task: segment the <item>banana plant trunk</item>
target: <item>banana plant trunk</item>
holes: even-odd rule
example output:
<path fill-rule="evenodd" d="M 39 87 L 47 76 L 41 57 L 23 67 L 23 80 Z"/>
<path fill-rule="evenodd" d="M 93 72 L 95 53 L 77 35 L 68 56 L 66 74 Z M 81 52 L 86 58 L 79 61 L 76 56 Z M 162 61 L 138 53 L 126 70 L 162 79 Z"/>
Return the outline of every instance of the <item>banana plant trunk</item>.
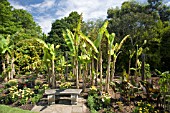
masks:
<path fill-rule="evenodd" d="M 15 61 L 14 57 L 12 57 L 11 66 L 11 70 L 12 68 L 11 73 L 11 79 L 13 79 L 15 74 L 15 66 L 14 61 Z"/>
<path fill-rule="evenodd" d="M 83 71 L 83 90 L 85 93 L 86 89 L 86 80 L 88 72 L 88 67 L 86 62 L 85 67 L 85 69 Z"/>
<path fill-rule="evenodd" d="M 113 56 L 113 62 L 111 72 L 110 82 L 111 81 L 114 79 L 115 71 L 115 66 L 117 58 Z"/>
<path fill-rule="evenodd" d="M 92 57 L 91 68 L 91 85 L 94 86 L 94 57 Z"/>
<path fill-rule="evenodd" d="M 98 81 L 97 83 L 98 77 L 98 64 L 99 66 L 98 62 L 99 63 L 97 58 L 96 63 L 96 76 L 95 81 L 95 85 L 98 85 Z"/>
<path fill-rule="evenodd" d="M 82 78 L 82 64 L 80 64 L 79 69 L 79 82 Z"/>
<path fill-rule="evenodd" d="M 110 70 L 111 58 L 111 54 L 108 54 L 108 63 L 107 70 L 106 83 L 106 92 L 110 91 L 109 90 L 110 76 Z"/>
<path fill-rule="evenodd" d="M 3 58 L 2 63 L 3 75 L 5 76 L 4 81 L 7 82 L 8 80 L 6 74 L 6 70 L 5 59 L 4 60 Z"/>
<path fill-rule="evenodd" d="M 56 84 L 55 77 L 56 79 L 55 74 L 54 68 L 55 69 L 54 63 L 54 59 L 52 59 L 52 88 L 55 88 L 56 86 Z"/>
<path fill-rule="evenodd" d="M 78 68 L 78 59 L 76 57 L 75 62 L 76 70 L 75 68 L 76 74 L 76 88 L 79 89 L 79 77 L 78 73 L 79 75 Z"/>
<path fill-rule="evenodd" d="M 9 68 L 9 61 L 10 63 L 9 58 L 9 54 L 7 52 L 6 56 L 7 62 L 7 68 Z M 10 72 L 9 70 L 8 72 L 8 79 L 9 81 L 11 77 Z"/>
<path fill-rule="evenodd" d="M 103 91 L 102 78 L 103 71 L 102 73 L 103 69 L 102 71 L 102 52 L 101 50 L 99 55 L 100 61 L 99 60 L 100 71 L 100 87 L 101 91 Z"/>
<path fill-rule="evenodd" d="M 129 59 L 128 72 L 129 77 L 131 73 L 130 71 L 131 63 L 131 58 Z"/>

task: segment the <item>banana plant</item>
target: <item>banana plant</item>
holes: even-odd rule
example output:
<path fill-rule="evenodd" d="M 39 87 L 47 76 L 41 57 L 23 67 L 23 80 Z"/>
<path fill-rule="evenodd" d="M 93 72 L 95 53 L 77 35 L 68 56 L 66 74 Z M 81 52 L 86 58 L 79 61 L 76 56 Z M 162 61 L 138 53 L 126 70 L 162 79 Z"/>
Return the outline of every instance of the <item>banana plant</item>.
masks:
<path fill-rule="evenodd" d="M 109 35 L 108 31 L 105 31 L 105 34 L 108 40 L 108 59 L 107 70 L 106 74 L 107 72 L 106 81 L 106 91 L 107 93 L 109 89 L 110 77 L 110 71 L 111 59 L 111 55 L 113 55 L 113 48 L 112 50 L 113 46 L 114 38 L 115 38 L 115 34 L 114 33 L 110 34 Z"/>
<path fill-rule="evenodd" d="M 128 73 L 129 77 L 131 73 L 130 74 L 131 68 L 130 70 L 131 66 L 131 60 L 134 55 L 136 51 L 133 51 L 129 50 L 129 55 L 130 53 L 129 58 Z"/>
<path fill-rule="evenodd" d="M 14 78 L 13 77 L 12 75 L 11 77 L 11 73 L 9 69 L 10 67 L 11 69 L 10 62 L 10 57 L 12 57 L 11 63 L 12 62 L 11 64 L 13 64 L 14 60 L 12 50 L 14 46 L 13 45 L 12 43 L 11 45 L 11 41 L 10 37 L 12 36 L 8 35 L 7 38 L 5 38 L 2 36 L 0 36 L 0 43 L 1 41 L 0 46 L 0 51 L 2 59 L 3 73 L 6 77 L 6 73 L 8 72 L 8 77 L 5 78 L 7 82 L 8 78 L 9 80 Z M 5 61 L 4 57 L 5 59 L 6 57 L 6 63 Z M 7 67 L 7 71 L 6 68 L 6 66 Z M 7 66 L 6 65 L 7 63 Z"/>
<path fill-rule="evenodd" d="M 118 43 L 114 44 L 115 34 L 113 33 L 109 34 L 108 31 L 105 31 L 105 36 L 107 37 L 108 41 L 108 59 L 107 72 L 106 81 L 106 85 L 105 89 L 106 87 L 106 92 L 108 92 L 109 88 L 110 81 L 112 81 L 114 77 L 115 69 L 115 64 L 118 56 L 121 52 L 120 50 L 123 44 L 127 39 L 128 37 L 129 39 L 129 35 L 125 36 L 119 44 Z M 112 66 L 111 75 L 110 73 L 111 64 L 112 62 Z M 113 61 L 111 61 L 111 57 L 113 56 Z"/>
<path fill-rule="evenodd" d="M 43 53 L 44 51 L 43 61 L 47 68 L 49 73 L 48 74 L 48 83 L 51 87 L 52 85 L 52 88 L 55 88 L 56 86 L 55 77 L 56 79 L 55 72 L 55 54 L 56 56 L 55 51 L 56 48 L 57 50 L 60 46 L 61 45 L 57 45 L 55 48 L 54 45 L 55 44 L 46 44 L 43 40 L 36 38 L 35 39 L 36 41 L 43 45 Z M 51 67 L 51 71 L 49 70 Z"/>
<path fill-rule="evenodd" d="M 76 87 L 79 88 L 79 82 L 78 77 L 79 79 L 78 64 L 79 64 L 78 59 L 79 54 L 78 53 L 80 50 L 81 43 L 83 40 L 86 44 L 90 45 L 88 47 L 93 49 L 95 52 L 99 52 L 98 51 L 93 42 L 86 36 L 81 32 L 81 24 L 82 16 L 81 16 L 78 22 L 78 24 L 77 28 L 76 28 L 74 33 L 73 33 L 68 29 L 65 31 L 63 31 L 63 35 L 64 39 L 70 50 L 70 55 L 73 56 L 73 65 L 75 65 L 74 68 L 75 71 L 73 71 L 76 76 Z"/>
<path fill-rule="evenodd" d="M 101 42 L 104 34 L 107 29 L 106 29 L 108 25 L 108 21 L 105 21 L 105 22 L 101 28 L 99 30 L 96 40 L 95 39 L 94 43 L 96 47 L 96 49 L 97 47 L 99 51 L 98 56 L 97 60 L 98 58 L 99 60 L 99 64 L 96 65 L 99 65 L 100 75 L 100 86 L 101 92 L 103 90 L 102 87 L 102 79 L 103 71 L 102 67 L 103 69 L 102 64 L 102 55 Z M 98 73 L 97 71 L 96 73 Z"/>
<path fill-rule="evenodd" d="M 121 52 L 120 50 L 123 45 L 125 42 L 130 36 L 128 35 L 126 36 L 122 39 L 120 43 L 117 43 L 112 46 L 111 55 L 113 56 L 112 60 L 113 59 L 112 63 L 112 67 L 110 80 L 113 80 L 115 72 L 115 66 L 117 58 Z"/>

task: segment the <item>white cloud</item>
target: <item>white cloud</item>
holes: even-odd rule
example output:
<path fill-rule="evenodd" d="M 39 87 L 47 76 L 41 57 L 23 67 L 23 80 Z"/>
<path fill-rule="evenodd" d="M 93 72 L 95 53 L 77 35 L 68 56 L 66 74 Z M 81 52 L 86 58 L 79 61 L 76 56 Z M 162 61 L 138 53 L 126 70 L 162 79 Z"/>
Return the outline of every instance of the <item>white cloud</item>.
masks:
<path fill-rule="evenodd" d="M 55 4 L 55 0 L 45 0 L 41 3 L 30 5 L 30 6 L 33 10 L 34 8 L 38 10 L 38 12 L 42 12 L 47 11 L 47 10 L 52 8 Z"/>
<path fill-rule="evenodd" d="M 24 6 L 18 3 L 19 2 L 10 1 L 11 6 L 12 6 L 16 9 L 22 9 L 27 10 L 27 6 Z"/>
<path fill-rule="evenodd" d="M 121 6 L 121 5 L 124 1 L 128 1 L 126 0 L 78 0 L 80 1 L 76 0 L 63 0 L 59 2 L 59 7 L 63 7 L 62 8 L 57 10 L 55 14 L 59 16 L 59 18 L 64 18 L 62 17 L 68 16 L 71 11 L 76 11 L 80 13 L 83 13 L 83 16 L 85 21 L 89 19 L 100 18 L 106 18 L 107 14 L 107 9 L 112 7 Z"/>
<path fill-rule="evenodd" d="M 76 11 L 80 14 L 81 13 L 83 13 L 83 18 L 86 22 L 89 19 L 96 19 L 100 18 L 105 19 L 107 15 L 107 12 L 108 8 L 115 8 L 116 6 L 120 7 L 123 2 L 128 0 L 58 0 L 44 0 L 44 1 L 40 3 L 30 4 L 25 6 L 21 5 L 19 1 L 18 2 L 11 0 L 9 0 L 12 6 L 17 9 L 24 9 L 32 13 L 36 22 L 40 25 L 43 31 L 43 32 L 47 34 L 51 29 L 51 24 L 55 19 L 59 19 L 68 16 L 72 11 Z M 27 2 L 26 0 L 25 2 Z"/>
<path fill-rule="evenodd" d="M 44 16 L 35 17 L 35 19 L 39 26 L 41 26 L 42 30 L 45 34 L 48 34 L 51 29 L 52 22 L 56 21 L 54 20 L 56 19 L 48 15 Z"/>

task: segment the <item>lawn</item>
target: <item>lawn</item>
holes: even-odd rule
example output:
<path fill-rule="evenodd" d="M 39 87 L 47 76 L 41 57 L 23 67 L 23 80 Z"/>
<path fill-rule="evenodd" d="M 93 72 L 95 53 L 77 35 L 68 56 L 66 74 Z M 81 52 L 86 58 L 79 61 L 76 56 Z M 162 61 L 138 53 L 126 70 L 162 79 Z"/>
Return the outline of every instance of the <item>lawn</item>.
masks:
<path fill-rule="evenodd" d="M 32 112 L 27 110 L 23 110 L 21 109 L 8 106 L 4 105 L 0 105 L 0 113 L 35 113 L 37 112 Z"/>

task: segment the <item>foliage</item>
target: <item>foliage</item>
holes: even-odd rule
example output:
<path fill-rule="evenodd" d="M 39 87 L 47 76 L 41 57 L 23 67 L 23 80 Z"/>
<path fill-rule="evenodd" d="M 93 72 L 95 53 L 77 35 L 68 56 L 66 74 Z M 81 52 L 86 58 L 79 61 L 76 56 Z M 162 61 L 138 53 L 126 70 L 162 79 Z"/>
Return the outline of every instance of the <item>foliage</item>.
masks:
<path fill-rule="evenodd" d="M 64 82 L 59 85 L 60 89 L 64 89 L 71 88 L 72 84 L 71 82 Z"/>
<path fill-rule="evenodd" d="M 7 84 L 10 84 L 8 85 L 12 87 L 13 86 L 17 86 L 18 82 L 16 79 L 12 79 L 14 80 L 9 80 Z"/>
<path fill-rule="evenodd" d="M 102 99 L 103 104 L 104 102 L 104 106 L 109 106 L 111 102 L 111 97 L 108 93 L 104 93 L 104 95 L 103 93 L 101 97 Z"/>
<path fill-rule="evenodd" d="M 95 112 L 102 109 L 103 108 L 110 108 L 111 98 L 111 96 L 107 93 L 102 93 L 102 95 L 100 91 L 99 93 L 99 90 L 94 86 L 93 85 L 90 89 L 89 93 L 88 91 L 89 97 L 88 95 L 87 103 L 92 113 L 93 110 Z"/>
<path fill-rule="evenodd" d="M 64 32 L 62 31 L 68 29 L 72 32 L 75 32 L 74 28 L 75 29 L 77 27 L 80 16 L 81 15 L 77 13 L 79 12 L 73 11 L 75 12 L 71 12 L 68 17 L 65 17 L 59 20 L 58 18 L 53 24 L 52 22 L 52 27 L 48 37 L 46 40 L 46 42 L 52 44 L 52 42 L 55 46 L 57 45 L 61 45 L 61 48 L 60 46 L 59 51 L 61 51 L 62 53 L 60 54 L 63 54 L 63 52 L 67 51 L 68 51 L 68 48 L 65 41 L 64 42 L 64 38 L 62 34 Z"/>
<path fill-rule="evenodd" d="M 151 74 L 150 65 L 149 64 L 145 64 L 145 78 L 151 78 Z"/>
<path fill-rule="evenodd" d="M 159 111 L 154 110 L 154 105 L 153 107 L 150 103 L 146 102 L 141 102 L 143 101 L 139 102 L 138 101 L 138 105 L 133 111 L 133 113 L 158 113 Z"/>
<path fill-rule="evenodd" d="M 35 96 L 31 98 L 31 103 L 33 104 L 37 104 L 35 103 L 39 102 L 43 95 L 41 94 L 35 94 L 37 95 L 33 95 Z"/>
<path fill-rule="evenodd" d="M 152 64 L 151 66 L 151 70 L 155 68 L 159 68 L 160 66 L 161 61 L 159 60 L 160 58 L 160 45 L 161 39 L 160 32 L 164 26 L 162 25 L 164 24 L 161 19 L 160 21 L 160 16 L 161 16 L 158 9 L 161 9 L 166 12 L 163 7 L 165 6 L 159 4 L 159 8 L 157 9 L 152 10 L 153 8 L 146 4 L 139 4 L 138 2 L 134 1 L 127 1 L 122 4 L 121 8 L 114 8 L 108 9 L 107 15 L 108 14 L 107 18 L 109 19 L 108 31 L 110 33 L 114 32 L 118 38 L 114 41 L 118 42 L 127 34 L 131 35 L 131 40 L 127 41 L 124 48 L 122 48 L 122 49 L 125 54 L 121 55 L 119 59 L 118 59 L 120 63 L 119 62 L 118 66 L 119 68 L 123 67 L 121 65 L 119 66 L 119 64 L 126 65 L 126 63 L 128 60 L 129 53 L 125 50 L 133 50 L 133 48 L 137 45 L 141 46 L 144 40 L 147 40 L 147 44 L 143 47 L 143 49 L 148 48 L 146 61 L 150 64 Z M 152 3 L 157 3 L 157 0 Z M 135 61 L 133 57 L 132 62 Z M 166 6 L 165 10 L 168 7 Z M 165 15 L 168 14 L 167 12 Z"/>
<path fill-rule="evenodd" d="M 164 93 L 164 92 L 168 92 L 170 89 L 169 90 L 170 84 L 169 85 L 170 81 L 170 75 L 169 71 L 165 71 L 167 72 L 163 72 L 160 76 L 161 77 L 159 81 L 160 89 L 160 91 Z"/>

